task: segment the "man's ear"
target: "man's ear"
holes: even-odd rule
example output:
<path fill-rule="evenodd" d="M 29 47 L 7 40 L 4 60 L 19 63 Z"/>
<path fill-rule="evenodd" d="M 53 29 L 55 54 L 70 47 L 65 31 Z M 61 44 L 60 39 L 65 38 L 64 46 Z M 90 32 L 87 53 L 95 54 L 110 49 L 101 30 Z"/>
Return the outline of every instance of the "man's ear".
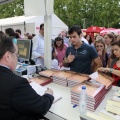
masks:
<path fill-rule="evenodd" d="M 8 50 L 4 55 L 3 57 L 6 62 L 9 62 L 11 57 L 10 52 Z"/>
<path fill-rule="evenodd" d="M 79 35 L 80 39 L 84 36 L 83 35 L 82 33 Z"/>

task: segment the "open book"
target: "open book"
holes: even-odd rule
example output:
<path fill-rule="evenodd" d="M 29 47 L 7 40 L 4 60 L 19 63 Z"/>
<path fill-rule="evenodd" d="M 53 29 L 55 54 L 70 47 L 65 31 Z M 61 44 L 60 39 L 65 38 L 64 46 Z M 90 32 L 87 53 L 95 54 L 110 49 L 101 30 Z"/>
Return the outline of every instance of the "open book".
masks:
<path fill-rule="evenodd" d="M 36 92 L 38 94 L 42 96 L 45 92 L 47 89 L 47 88 L 40 85 L 35 82 L 31 82 L 30 84 L 32 87 Z M 62 96 L 56 93 L 55 92 L 54 90 L 53 93 L 54 99 L 53 103 L 54 103 L 62 98 Z"/>
<path fill-rule="evenodd" d="M 114 81 L 114 79 L 108 75 L 104 73 L 100 72 L 95 72 L 90 75 L 89 76 L 90 78 L 106 86 L 106 89 L 109 89 L 112 85 L 112 84 Z"/>

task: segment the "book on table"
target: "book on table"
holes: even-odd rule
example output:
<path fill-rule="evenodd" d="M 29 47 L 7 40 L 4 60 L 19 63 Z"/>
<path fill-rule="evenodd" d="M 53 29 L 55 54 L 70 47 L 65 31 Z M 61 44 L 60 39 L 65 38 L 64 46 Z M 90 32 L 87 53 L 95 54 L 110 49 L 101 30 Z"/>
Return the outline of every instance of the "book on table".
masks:
<path fill-rule="evenodd" d="M 40 75 L 47 77 L 51 77 L 58 71 L 60 70 L 53 69 L 49 69 L 47 70 L 46 70 L 39 72 L 39 76 Z"/>
<path fill-rule="evenodd" d="M 107 104 L 110 105 L 117 106 L 115 107 L 120 107 L 120 97 L 118 96 L 113 96 L 113 98 L 107 100 Z"/>
<path fill-rule="evenodd" d="M 106 93 L 105 90 L 105 86 L 99 83 L 97 83 L 93 81 L 89 80 L 91 81 L 85 81 L 73 87 L 70 92 L 71 92 L 71 102 L 72 104 L 76 104 L 79 105 L 79 97 L 80 99 L 79 95 L 80 97 L 81 88 L 83 85 L 86 86 L 87 94 L 87 110 L 94 111 L 98 106 L 104 98 Z"/>
<path fill-rule="evenodd" d="M 120 115 L 114 114 L 116 113 L 109 112 L 104 109 L 99 112 L 99 116 L 103 117 L 105 120 L 120 120 Z M 102 118 L 101 120 L 103 120 Z"/>
<path fill-rule="evenodd" d="M 62 70 L 57 72 L 53 75 L 53 82 L 55 83 L 63 86 L 67 86 L 67 78 L 73 75 L 74 73 L 75 72 L 70 72 Z"/>
<path fill-rule="evenodd" d="M 81 91 L 81 89 L 83 85 L 86 86 L 87 90 L 86 88 L 87 92 L 87 97 L 90 98 L 94 99 L 98 97 L 100 94 L 99 94 L 105 87 L 105 86 L 101 84 L 97 84 L 90 81 L 85 81 L 75 86 L 71 89 L 71 93 L 72 92 L 79 95 Z"/>
<path fill-rule="evenodd" d="M 31 82 L 30 84 L 32 88 L 36 91 L 36 93 L 40 95 L 40 96 L 44 95 L 44 94 L 47 89 L 44 85 L 44 87 L 40 85 L 35 82 Z M 62 96 L 55 91 L 53 91 L 54 100 L 53 103 L 57 102 L 58 100 L 62 99 Z"/>
<path fill-rule="evenodd" d="M 52 80 L 52 79 L 48 77 L 41 76 L 37 76 L 39 77 L 35 77 L 28 80 L 31 81 L 33 81 L 37 83 L 38 84 L 42 85 L 43 86 L 53 81 Z"/>
<path fill-rule="evenodd" d="M 120 115 L 120 107 L 108 104 L 106 106 L 106 110 L 113 113 Z"/>
<path fill-rule="evenodd" d="M 73 75 L 67 78 L 68 86 L 68 87 L 72 87 L 77 85 L 78 84 L 84 82 L 82 81 L 86 81 L 90 79 L 88 75 L 82 74 L 80 74 L 76 73 L 78 74 L 73 74 Z"/>
<path fill-rule="evenodd" d="M 94 72 L 93 74 L 89 75 L 90 78 L 106 86 L 106 89 L 110 89 L 112 86 L 113 81 L 114 83 L 114 79 L 108 75 L 102 72 Z"/>

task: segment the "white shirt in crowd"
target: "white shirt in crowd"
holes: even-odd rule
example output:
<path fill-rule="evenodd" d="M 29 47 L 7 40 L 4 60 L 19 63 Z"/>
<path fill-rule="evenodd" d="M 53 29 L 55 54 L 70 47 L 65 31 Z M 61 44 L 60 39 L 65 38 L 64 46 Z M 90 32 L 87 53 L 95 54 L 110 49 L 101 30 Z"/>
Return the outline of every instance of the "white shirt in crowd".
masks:
<path fill-rule="evenodd" d="M 82 41 L 87 44 L 89 44 L 87 40 L 83 37 L 82 36 L 81 41 Z"/>
<path fill-rule="evenodd" d="M 34 60 L 36 64 L 42 64 L 40 65 L 44 66 L 44 60 L 38 57 L 43 56 L 44 56 L 44 37 L 39 33 L 38 35 L 33 38 L 32 43 L 33 41 L 32 54 L 32 60 Z"/>
<path fill-rule="evenodd" d="M 58 71 L 59 67 L 58 64 L 58 60 L 54 59 L 52 60 L 52 64 L 51 68 L 53 69 L 57 69 Z"/>

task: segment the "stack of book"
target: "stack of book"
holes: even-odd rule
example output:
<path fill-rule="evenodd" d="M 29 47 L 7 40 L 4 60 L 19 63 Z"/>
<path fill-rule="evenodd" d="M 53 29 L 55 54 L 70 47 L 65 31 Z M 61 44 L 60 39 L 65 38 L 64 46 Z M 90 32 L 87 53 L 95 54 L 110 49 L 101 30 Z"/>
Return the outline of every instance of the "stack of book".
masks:
<path fill-rule="evenodd" d="M 70 88 L 79 84 L 82 82 L 90 79 L 88 75 L 82 74 L 76 73 L 78 74 L 74 74 L 74 75 L 67 78 L 68 86 L 69 88 L 70 86 Z"/>
<path fill-rule="evenodd" d="M 73 75 L 73 72 L 69 71 L 70 72 L 66 71 L 62 70 L 64 71 L 59 71 L 54 74 L 53 77 L 53 82 L 60 85 L 65 86 L 67 86 L 67 78 Z"/>
<path fill-rule="evenodd" d="M 94 72 L 93 74 L 89 75 L 90 78 L 106 86 L 106 92 L 108 92 L 112 87 L 112 85 L 114 81 L 114 79 L 108 75 L 102 72 Z"/>
<path fill-rule="evenodd" d="M 50 69 L 43 71 L 39 72 L 39 76 L 40 75 L 47 77 L 52 77 L 54 74 L 55 73 L 59 70 L 51 69 Z"/>
<path fill-rule="evenodd" d="M 105 90 L 105 86 L 101 84 L 95 83 L 92 81 L 85 81 L 81 83 L 80 84 L 75 86 L 72 88 L 71 89 L 71 103 L 74 104 L 79 105 L 79 101 L 81 89 L 83 85 L 86 86 L 87 94 L 87 110 L 94 111 L 102 101 L 104 98 L 106 93 Z"/>
<path fill-rule="evenodd" d="M 100 111 L 99 114 L 99 116 L 101 116 L 107 119 L 112 120 L 120 120 L 120 91 L 119 89 L 116 93 L 115 91 L 113 98 L 107 100 L 107 104 L 105 109 Z"/>
<path fill-rule="evenodd" d="M 39 77 L 36 77 L 29 79 L 29 81 L 33 81 L 42 86 L 43 86 L 53 81 L 52 80 L 52 79 L 47 77 L 41 76 L 37 76 Z"/>

